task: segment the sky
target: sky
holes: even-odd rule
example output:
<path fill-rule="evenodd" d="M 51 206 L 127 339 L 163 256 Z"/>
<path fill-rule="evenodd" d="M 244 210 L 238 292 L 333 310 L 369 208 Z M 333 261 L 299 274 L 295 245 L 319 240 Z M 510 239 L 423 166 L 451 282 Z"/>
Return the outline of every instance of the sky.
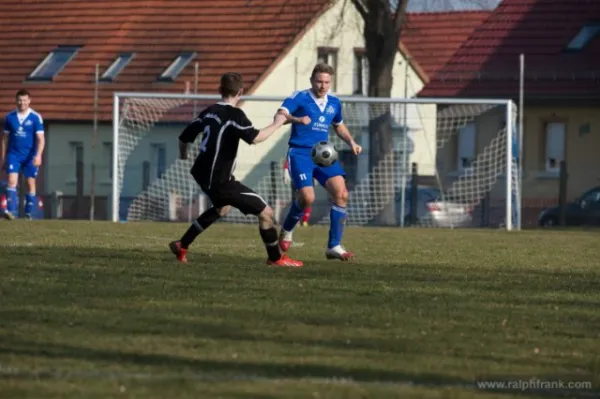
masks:
<path fill-rule="evenodd" d="M 437 11 L 460 10 L 471 10 L 492 9 L 496 7 L 501 0 L 409 0 L 408 6 L 408 11 L 413 12 Z M 391 0 L 393 3 L 398 0 Z"/>

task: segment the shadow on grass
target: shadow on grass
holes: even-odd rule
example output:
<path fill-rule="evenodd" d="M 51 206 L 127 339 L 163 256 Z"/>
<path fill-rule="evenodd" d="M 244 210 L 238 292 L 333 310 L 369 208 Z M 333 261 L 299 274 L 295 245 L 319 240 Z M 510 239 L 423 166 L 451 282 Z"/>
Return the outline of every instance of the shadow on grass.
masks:
<path fill-rule="evenodd" d="M 546 397 L 565 397 L 565 391 L 556 389 L 541 390 L 491 389 L 481 388 L 471 381 L 434 373 L 426 373 L 412 374 L 356 367 L 345 368 L 325 365 L 292 363 L 282 364 L 267 362 L 243 362 L 195 359 L 163 354 L 144 354 L 107 350 L 102 350 L 73 346 L 33 342 L 18 342 L 18 347 L 4 348 L 0 347 L 0 353 L 15 356 L 35 356 L 50 359 L 74 359 L 107 363 L 108 362 L 146 367 L 172 367 L 176 372 L 137 373 L 124 371 L 118 372 L 87 371 L 83 370 L 68 372 L 56 370 L 13 370 L 0 368 L 0 379 L 37 379 L 101 379 L 106 378 L 162 380 L 236 381 L 271 382 L 308 379 L 318 383 L 338 383 L 349 382 L 432 388 L 457 388 L 478 390 L 498 393 L 503 392 L 519 395 Z M 595 397 L 600 391 L 571 389 L 568 393 L 571 398 L 582 398 Z M 493 378 L 497 381 L 514 380 L 514 376 L 508 379 Z"/>

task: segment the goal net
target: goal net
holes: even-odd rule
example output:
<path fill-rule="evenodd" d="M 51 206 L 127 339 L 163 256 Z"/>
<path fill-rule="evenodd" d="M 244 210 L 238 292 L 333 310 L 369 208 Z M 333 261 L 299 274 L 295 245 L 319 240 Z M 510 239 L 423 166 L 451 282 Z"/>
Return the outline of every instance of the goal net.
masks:
<path fill-rule="evenodd" d="M 347 225 L 429 226 L 434 227 L 499 227 L 511 229 L 520 227 L 520 181 L 518 171 L 518 141 L 516 137 L 516 107 L 510 100 L 429 99 L 391 99 L 356 97 L 342 97 L 344 121 L 364 151 L 356 158 L 331 129 L 330 138 L 338 148 L 339 159 L 345 170 L 349 196 Z M 205 107 L 219 100 L 219 96 L 151 93 L 116 93 L 114 98 L 112 220 L 117 221 L 191 221 L 212 205 L 188 173 L 200 148 L 201 137 L 191 146 L 189 160 L 178 159 L 178 136 L 185 126 Z M 294 195 L 293 189 L 283 176 L 290 127 L 285 125 L 267 141 L 258 145 L 240 144 L 235 177 L 254 190 L 273 207 L 279 222 L 284 218 Z M 257 128 L 268 126 L 284 97 L 246 96 L 240 105 Z M 316 185 L 316 200 L 312 210 L 310 224 L 328 224 L 331 203 L 326 191 Z M 232 210 L 222 221 L 237 223 L 256 223 L 255 217 Z"/>

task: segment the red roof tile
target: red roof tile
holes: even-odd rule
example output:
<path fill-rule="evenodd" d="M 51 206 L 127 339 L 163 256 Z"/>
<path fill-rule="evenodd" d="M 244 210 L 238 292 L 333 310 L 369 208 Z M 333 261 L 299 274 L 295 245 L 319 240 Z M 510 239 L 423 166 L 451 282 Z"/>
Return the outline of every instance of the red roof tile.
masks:
<path fill-rule="evenodd" d="M 420 97 L 497 97 L 516 98 L 518 94 L 519 72 L 519 54 L 525 53 L 525 97 L 531 99 L 600 99 L 600 36 L 596 37 L 587 47 L 578 52 L 565 51 L 566 46 L 577 34 L 586 23 L 600 21 L 600 0 L 504 0 L 484 23 L 477 28 L 430 83 L 420 93 Z"/>
<path fill-rule="evenodd" d="M 180 0 L 93 0 L 22 0 L 5 4 L 0 15 L 0 51 L 4 56 L 0 58 L 0 109 L 8 110 L 14 107 L 14 94 L 18 89 L 26 88 L 33 94 L 32 107 L 43 114 L 45 119 L 91 120 L 92 115 L 95 66 L 99 62 L 101 74 L 121 52 L 135 52 L 135 56 L 113 83 L 101 83 L 99 90 L 100 120 L 110 120 L 113 91 L 139 91 L 184 92 L 186 81 L 194 83 L 194 61 L 199 63 L 198 91 L 204 93 L 217 93 L 218 78 L 222 73 L 232 70 L 242 73 L 250 90 L 260 81 L 325 8 L 327 2 L 320 0 L 220 0 L 208 1 Z M 26 81 L 27 77 L 46 56 L 59 45 L 73 45 L 82 46 L 78 53 L 51 82 L 38 82 Z M 183 50 L 196 52 L 197 56 L 172 84 L 155 80 Z"/>
<path fill-rule="evenodd" d="M 474 30 L 478 26 L 490 15 L 491 11 L 456 11 L 452 12 L 408 13 L 401 37 L 401 42 L 407 50 L 409 54 L 426 75 L 427 80 L 432 78 L 439 71 Z"/>

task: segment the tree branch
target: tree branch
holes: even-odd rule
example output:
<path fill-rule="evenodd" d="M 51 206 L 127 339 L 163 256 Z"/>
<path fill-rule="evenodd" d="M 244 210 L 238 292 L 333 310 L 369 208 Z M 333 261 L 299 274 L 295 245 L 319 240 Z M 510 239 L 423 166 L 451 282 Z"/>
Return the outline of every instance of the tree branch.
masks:
<path fill-rule="evenodd" d="M 363 19 L 364 20 L 366 21 L 368 17 L 368 13 L 363 3 L 359 0 L 351 0 L 356 9 Z"/>

